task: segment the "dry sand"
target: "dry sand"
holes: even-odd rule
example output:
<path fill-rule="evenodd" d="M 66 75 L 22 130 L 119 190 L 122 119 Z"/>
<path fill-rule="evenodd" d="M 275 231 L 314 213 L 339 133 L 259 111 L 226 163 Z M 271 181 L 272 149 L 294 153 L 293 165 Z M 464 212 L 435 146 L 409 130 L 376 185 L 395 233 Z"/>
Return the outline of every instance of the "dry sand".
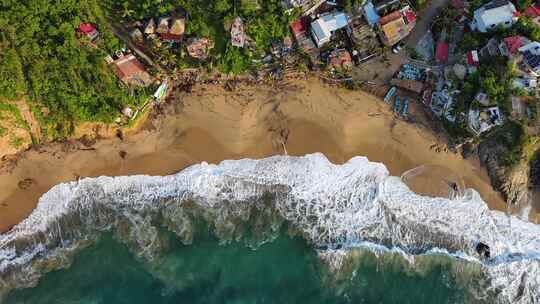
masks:
<path fill-rule="evenodd" d="M 296 81 L 276 87 L 240 87 L 231 93 L 218 86 L 197 86 L 192 93 L 178 96 L 163 110 L 165 114 L 144 123 L 141 131 L 126 135 L 123 141 L 116 137 L 97 141 L 89 151 L 81 143 L 55 144 L 22 153 L 16 165 L 4 162 L 0 177 L 0 231 L 5 231 L 26 217 L 36 205 L 39 197 L 56 184 L 86 176 L 147 174 L 154 175 L 168 175 L 195 163 L 203 161 L 215 163 L 225 159 L 258 158 L 279 154 L 300 155 L 322 151 L 332 162 L 341 163 L 357 155 L 367 156 L 370 160 L 384 163 L 395 176 L 421 165 L 425 166 L 411 183 L 418 191 L 438 193 L 443 176 L 477 190 L 492 208 L 503 209 L 504 203 L 497 192 L 493 191 L 486 173 L 477 164 L 450 152 L 437 152 L 430 148 L 435 144 L 444 145 L 432 131 L 421 123 L 407 123 L 394 117 L 385 104 L 367 93 L 330 87 L 314 79 Z M 418 107 L 413 105 L 410 112 L 416 121 L 426 121 Z M 127 152 L 122 159 L 121 151 Z"/>

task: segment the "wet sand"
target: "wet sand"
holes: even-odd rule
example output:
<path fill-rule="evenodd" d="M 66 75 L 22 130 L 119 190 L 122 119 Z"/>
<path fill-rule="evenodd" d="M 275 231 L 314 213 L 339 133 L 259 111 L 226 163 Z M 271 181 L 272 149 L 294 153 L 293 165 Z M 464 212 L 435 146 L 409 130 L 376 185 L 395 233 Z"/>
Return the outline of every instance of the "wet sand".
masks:
<path fill-rule="evenodd" d="M 214 163 L 227 159 L 260 158 L 278 154 L 301 155 L 322 151 L 332 162 L 341 163 L 357 155 L 367 156 L 370 160 L 384 163 L 395 176 L 421 165 L 436 168 L 437 176 L 456 177 L 463 186 L 477 189 L 491 208 L 504 210 L 505 205 L 499 194 L 492 189 L 485 171 L 477 163 L 464 159 L 458 154 L 430 149 L 434 145 L 444 146 L 444 141 L 421 122 L 426 121 L 418 106 L 411 105 L 411 115 L 418 123 L 407 123 L 394 117 L 386 104 L 366 93 L 327 86 L 315 79 L 296 81 L 276 87 L 239 87 L 231 93 L 219 86 L 196 86 L 191 94 L 182 94 L 164 108 L 164 114 L 143 124 L 142 130 L 125 135 L 123 140 L 116 137 L 99 140 L 89 148 L 79 142 L 50 144 L 37 150 L 25 151 L 14 166 L 4 161 L 0 177 L 0 231 L 5 231 L 26 217 L 36 205 L 40 196 L 54 185 L 81 177 L 131 175 L 135 174 L 166 175 L 177 172 L 190 165 L 203 161 Z M 415 190 L 435 194 L 442 185 L 439 178 L 423 178 Z"/>

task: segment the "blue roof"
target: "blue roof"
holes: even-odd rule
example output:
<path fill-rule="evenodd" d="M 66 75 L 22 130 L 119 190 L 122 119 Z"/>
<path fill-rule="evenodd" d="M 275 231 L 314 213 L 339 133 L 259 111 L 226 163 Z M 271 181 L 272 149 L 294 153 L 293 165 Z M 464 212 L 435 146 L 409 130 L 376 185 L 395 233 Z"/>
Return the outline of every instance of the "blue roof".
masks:
<path fill-rule="evenodd" d="M 344 27 L 348 25 L 348 18 L 345 13 L 341 12 L 335 12 L 337 13 L 327 14 L 323 15 L 320 17 L 324 22 L 329 31 L 335 31 Z"/>
<path fill-rule="evenodd" d="M 365 16 L 369 25 L 374 25 L 378 23 L 380 18 L 372 2 L 370 1 L 364 6 L 364 10 Z"/>

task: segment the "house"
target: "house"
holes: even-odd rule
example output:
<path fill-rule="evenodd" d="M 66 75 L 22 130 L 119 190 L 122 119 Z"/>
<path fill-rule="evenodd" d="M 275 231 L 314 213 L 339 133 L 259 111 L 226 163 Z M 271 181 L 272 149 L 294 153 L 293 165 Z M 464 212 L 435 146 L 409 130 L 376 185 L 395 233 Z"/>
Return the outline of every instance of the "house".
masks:
<path fill-rule="evenodd" d="M 536 6 L 537 5 L 533 5 L 525 9 L 524 14 L 526 16 L 532 18 L 539 17 L 540 15 L 540 7 Z"/>
<path fill-rule="evenodd" d="M 513 4 L 507 0 L 494 0 L 483 5 L 479 9 L 475 10 L 473 20 L 471 23 L 471 29 L 483 32 L 487 32 L 499 26 L 505 27 L 509 27 L 517 21 L 519 14 Z"/>
<path fill-rule="evenodd" d="M 500 44 L 498 40 L 494 38 L 490 38 L 486 44 L 485 46 L 480 49 L 480 56 L 483 57 L 497 56 L 500 55 L 500 51 L 499 46 Z"/>
<path fill-rule="evenodd" d="M 325 44 L 330 41 L 332 34 L 336 31 L 347 26 L 348 24 L 348 17 L 342 12 L 336 12 L 334 13 L 324 14 L 317 19 L 311 23 L 311 33 L 314 40 L 317 46 L 321 47 Z"/>
<path fill-rule="evenodd" d="M 130 35 L 130 38 L 134 41 L 139 42 L 143 41 L 143 34 L 140 30 L 139 28 L 136 28 L 132 30 L 129 35 Z"/>
<path fill-rule="evenodd" d="M 159 18 L 158 25 L 156 31 L 156 33 L 161 34 L 169 33 L 169 22 L 171 18 L 169 17 L 161 17 L 163 18 Z"/>
<path fill-rule="evenodd" d="M 527 108 L 526 104 L 522 101 L 520 97 L 513 96 L 511 97 L 512 105 L 512 110 L 511 114 L 512 118 L 520 120 L 526 118 L 527 116 Z"/>
<path fill-rule="evenodd" d="M 530 42 L 527 38 L 520 36 L 511 36 L 503 39 L 503 41 L 499 44 L 499 48 L 500 54 L 509 58 L 512 58 L 518 51 L 522 46 L 527 44 Z"/>
<path fill-rule="evenodd" d="M 348 69 L 352 68 L 352 58 L 350 54 L 347 50 L 343 49 L 336 49 L 331 52 L 328 58 L 328 64 L 333 67 L 339 69 Z"/>
<path fill-rule="evenodd" d="M 303 36 L 307 34 L 308 28 L 307 19 L 305 18 L 300 18 L 300 19 L 293 21 L 290 25 L 293 33 L 296 39 L 297 37 Z"/>
<path fill-rule="evenodd" d="M 136 57 L 132 53 L 127 55 L 123 56 L 112 62 L 113 68 L 114 66 L 114 71 L 118 78 L 125 84 L 129 86 L 140 86 L 145 87 L 149 85 L 152 81 L 152 77 L 147 73 L 144 67 Z"/>
<path fill-rule="evenodd" d="M 479 57 L 478 51 L 476 50 L 471 50 L 466 53 L 467 65 L 468 63 L 469 67 L 478 67 L 480 62 Z"/>
<path fill-rule="evenodd" d="M 380 18 L 379 23 L 379 33 L 384 44 L 388 46 L 393 46 L 404 38 L 410 33 L 414 26 L 416 22 L 416 14 L 407 6 L 402 9 L 398 11 L 393 12 Z"/>
<path fill-rule="evenodd" d="M 233 21 L 231 28 L 230 35 L 231 33 L 231 43 L 233 46 L 243 48 L 245 43 L 245 35 L 243 22 L 241 18 L 240 17 L 236 17 Z"/>
<path fill-rule="evenodd" d="M 446 89 L 441 90 L 433 92 L 431 98 L 431 103 L 430 107 L 434 114 L 438 117 L 445 117 L 448 121 L 453 122 L 455 121 L 455 117 L 453 113 L 454 105 L 455 107 L 454 95 L 458 93 L 458 91 L 451 92 Z"/>
<path fill-rule="evenodd" d="M 185 18 L 173 18 L 169 30 L 168 34 L 180 36 L 184 34 L 185 30 Z"/>
<path fill-rule="evenodd" d="M 309 54 L 313 61 L 314 61 L 318 55 L 316 54 L 318 51 L 316 48 L 315 44 L 308 34 L 308 23 L 307 18 L 301 18 L 294 21 L 290 24 L 291 28 L 299 47 L 304 53 Z"/>
<path fill-rule="evenodd" d="M 379 23 L 380 17 L 372 2 L 370 1 L 364 5 L 363 9 L 363 13 L 366 20 L 370 26 L 373 26 Z"/>
<path fill-rule="evenodd" d="M 151 35 L 155 34 L 156 28 L 156 24 L 153 18 L 149 19 L 144 28 L 144 33 L 147 35 Z"/>
<path fill-rule="evenodd" d="M 394 11 L 398 10 L 400 5 L 401 5 L 401 1 L 399 0 L 378 0 L 380 1 L 375 1 L 377 2 L 375 8 L 379 13 L 385 14 L 388 12 Z"/>
<path fill-rule="evenodd" d="M 300 8 L 300 9 L 304 15 L 308 15 L 309 14 L 315 10 L 321 5 L 327 1 L 325 0 L 285 0 L 281 2 L 287 11 L 291 11 L 296 8 Z"/>
<path fill-rule="evenodd" d="M 443 64 L 447 63 L 448 62 L 449 50 L 449 44 L 443 41 L 439 41 L 437 44 L 436 51 L 436 59 L 438 63 Z"/>
<path fill-rule="evenodd" d="M 471 131 L 477 136 L 487 131 L 496 126 L 503 124 L 504 120 L 501 112 L 498 107 L 492 107 L 484 109 L 470 109 L 468 116 L 468 126 Z"/>
<path fill-rule="evenodd" d="M 537 77 L 540 76 L 540 43 L 535 41 L 519 48 L 518 50 L 523 56 L 523 62 L 526 66 L 531 74 Z"/>
<path fill-rule="evenodd" d="M 474 100 L 478 102 L 482 105 L 484 106 L 488 106 L 490 105 L 490 101 L 488 96 L 486 93 L 482 92 L 478 92 L 476 95 Z"/>
<path fill-rule="evenodd" d="M 87 37 L 91 42 L 95 42 L 99 36 L 99 33 L 94 25 L 90 23 L 81 23 L 78 28 L 77 31 L 81 34 Z"/>
<path fill-rule="evenodd" d="M 391 79 L 391 85 L 399 87 L 413 92 L 419 94 L 422 92 L 424 84 L 421 82 L 416 80 L 408 79 L 400 79 L 395 78 Z"/>
<path fill-rule="evenodd" d="M 513 80 L 512 84 L 513 88 L 521 89 L 526 91 L 529 92 L 535 91 L 537 88 L 537 79 L 534 77 L 520 77 L 513 79 Z"/>
<path fill-rule="evenodd" d="M 207 59 L 209 54 L 210 50 L 214 48 L 214 42 L 208 38 L 191 38 L 188 42 L 187 50 L 189 55 L 194 58 L 201 60 L 203 60 Z"/>

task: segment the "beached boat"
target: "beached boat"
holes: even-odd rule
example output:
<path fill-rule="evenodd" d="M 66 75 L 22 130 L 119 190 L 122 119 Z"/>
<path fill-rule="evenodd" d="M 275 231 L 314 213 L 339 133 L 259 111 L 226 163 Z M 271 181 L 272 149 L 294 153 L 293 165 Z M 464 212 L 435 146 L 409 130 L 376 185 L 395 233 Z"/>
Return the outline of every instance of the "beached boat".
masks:
<path fill-rule="evenodd" d="M 404 97 L 403 103 L 403 107 L 401 111 L 401 115 L 402 117 L 406 117 L 408 114 L 408 108 L 409 106 L 408 97 Z"/>
<path fill-rule="evenodd" d="M 393 110 L 398 113 L 399 113 L 400 105 L 400 97 L 398 96 L 396 96 L 393 107 Z"/>
<path fill-rule="evenodd" d="M 398 89 L 394 86 L 392 86 L 388 91 L 385 96 L 383 100 L 388 103 L 390 100 L 395 94 L 397 90 Z"/>

